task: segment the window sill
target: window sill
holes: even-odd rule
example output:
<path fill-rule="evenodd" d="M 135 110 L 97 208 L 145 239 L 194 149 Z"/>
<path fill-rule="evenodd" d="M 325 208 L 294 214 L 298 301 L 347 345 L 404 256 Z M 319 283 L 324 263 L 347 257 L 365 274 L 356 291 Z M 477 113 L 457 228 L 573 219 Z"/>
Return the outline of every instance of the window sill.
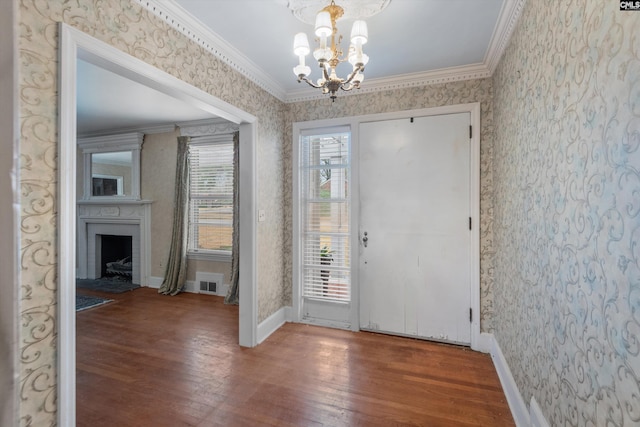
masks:
<path fill-rule="evenodd" d="M 206 261 L 227 262 L 231 262 L 231 253 L 223 251 L 190 251 L 186 253 L 188 259 Z"/>

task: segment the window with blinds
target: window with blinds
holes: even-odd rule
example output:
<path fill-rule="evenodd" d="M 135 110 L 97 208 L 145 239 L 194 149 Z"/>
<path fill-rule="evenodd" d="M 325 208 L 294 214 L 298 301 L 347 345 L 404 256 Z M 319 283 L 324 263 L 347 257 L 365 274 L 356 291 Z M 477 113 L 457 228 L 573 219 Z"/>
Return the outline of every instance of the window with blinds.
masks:
<path fill-rule="evenodd" d="M 189 232 L 188 249 L 190 253 L 209 253 L 230 254 L 232 245 L 233 217 L 233 142 L 231 134 L 223 137 L 201 137 L 192 139 L 189 150 L 190 170 Z"/>
<path fill-rule="evenodd" d="M 302 297 L 345 302 L 350 301 L 351 293 L 350 268 L 350 156 L 351 136 L 348 127 L 330 133 L 315 135 L 301 135 L 300 185 L 302 254 L 301 255 L 303 288 Z"/>

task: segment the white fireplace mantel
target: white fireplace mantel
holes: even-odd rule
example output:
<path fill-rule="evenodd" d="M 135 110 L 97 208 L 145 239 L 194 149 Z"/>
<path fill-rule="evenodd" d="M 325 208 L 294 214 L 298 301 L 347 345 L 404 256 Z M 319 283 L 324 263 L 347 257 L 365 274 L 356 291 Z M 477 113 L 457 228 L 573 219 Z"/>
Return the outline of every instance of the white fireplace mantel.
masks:
<path fill-rule="evenodd" d="M 151 259 L 151 233 L 150 229 L 151 219 L 151 200 L 138 200 L 110 198 L 103 200 L 81 200 L 77 202 L 78 222 L 78 265 L 77 278 L 94 278 L 96 265 L 95 252 L 95 234 L 106 234 L 104 230 L 111 230 L 111 234 L 124 235 L 131 235 L 134 240 L 133 247 L 137 249 L 138 244 L 134 241 L 139 238 L 139 253 L 134 254 L 133 258 L 139 260 L 139 280 L 141 286 L 148 286 L 150 275 Z M 135 272 L 133 276 L 138 276 Z"/>

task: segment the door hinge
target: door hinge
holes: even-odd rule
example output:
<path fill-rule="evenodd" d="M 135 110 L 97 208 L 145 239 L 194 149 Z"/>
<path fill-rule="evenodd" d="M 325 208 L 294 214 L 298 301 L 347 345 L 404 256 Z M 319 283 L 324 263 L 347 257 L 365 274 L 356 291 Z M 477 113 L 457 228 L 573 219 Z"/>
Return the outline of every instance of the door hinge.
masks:
<path fill-rule="evenodd" d="M 412 116 L 410 119 L 410 123 L 414 123 L 414 119 Z"/>
<path fill-rule="evenodd" d="M 469 137 L 471 140 L 472 136 L 472 125 L 469 125 Z"/>
<path fill-rule="evenodd" d="M 469 217 L 469 230 L 472 230 L 472 219 L 473 218 Z"/>
<path fill-rule="evenodd" d="M 472 308 L 470 308 L 469 311 L 469 321 L 472 322 Z"/>

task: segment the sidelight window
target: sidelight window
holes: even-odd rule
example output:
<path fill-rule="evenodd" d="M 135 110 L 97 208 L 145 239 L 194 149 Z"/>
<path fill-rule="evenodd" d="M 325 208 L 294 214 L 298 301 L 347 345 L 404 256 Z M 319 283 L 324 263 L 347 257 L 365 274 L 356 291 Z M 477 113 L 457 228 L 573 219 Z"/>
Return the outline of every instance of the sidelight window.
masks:
<path fill-rule="evenodd" d="M 349 302 L 351 297 L 350 258 L 350 235 L 351 193 L 350 189 L 351 143 L 351 135 L 348 128 L 339 128 L 323 134 L 316 130 L 315 135 L 302 135 L 300 139 L 301 146 L 300 173 L 301 180 L 300 191 L 301 242 L 302 292 L 303 297 L 327 300 Z"/>

